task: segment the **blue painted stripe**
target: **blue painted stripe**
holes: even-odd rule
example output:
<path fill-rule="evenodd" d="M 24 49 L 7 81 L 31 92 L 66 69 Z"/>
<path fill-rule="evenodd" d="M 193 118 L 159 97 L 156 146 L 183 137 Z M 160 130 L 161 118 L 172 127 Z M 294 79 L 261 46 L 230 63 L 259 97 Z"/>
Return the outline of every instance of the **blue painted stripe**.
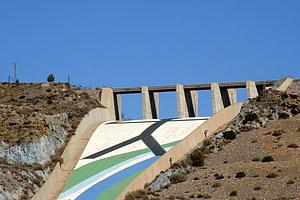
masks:
<path fill-rule="evenodd" d="M 151 152 L 148 152 L 134 157 L 130 159 L 113 166 L 105 170 L 100 172 L 89 178 L 81 182 L 80 182 L 67 190 L 63 192 L 59 195 L 58 200 L 61 200 L 72 194 L 76 192 L 87 185 L 95 181 L 108 173 L 109 173 L 114 170 L 115 170 L 123 165 L 127 165 L 126 164 L 143 157 L 150 156 L 150 155 L 153 156 L 155 155 Z M 167 152 L 168 151 L 174 146 L 172 146 L 164 148 Z"/>
<path fill-rule="evenodd" d="M 149 166 L 161 156 L 156 156 L 154 157 L 146 160 L 129 167 L 101 181 L 81 194 L 81 195 L 76 198 L 76 200 L 93 200 L 95 199 L 104 191 L 115 184 L 129 176 L 134 174 L 148 167 Z"/>
<path fill-rule="evenodd" d="M 135 160 L 139 159 L 143 157 L 149 156 L 153 156 L 155 155 L 151 152 L 143 154 L 134 157 L 130 159 L 113 166 L 103 171 L 98 173 L 91 177 L 83 181 L 72 187 L 66 191 L 60 194 L 61 195 L 57 198 L 60 199 L 62 199 L 69 195 L 70 195 L 75 192 L 76 192 L 80 189 L 91 183 L 104 176 L 108 173 L 109 173 L 114 170 L 115 170 L 120 167 Z"/>

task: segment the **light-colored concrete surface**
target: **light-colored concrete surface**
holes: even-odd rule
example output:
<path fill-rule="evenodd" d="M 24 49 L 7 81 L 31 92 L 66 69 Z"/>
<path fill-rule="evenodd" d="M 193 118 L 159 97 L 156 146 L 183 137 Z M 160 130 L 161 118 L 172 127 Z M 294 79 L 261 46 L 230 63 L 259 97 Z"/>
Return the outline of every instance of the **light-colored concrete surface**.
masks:
<path fill-rule="evenodd" d="M 292 83 L 294 79 L 293 79 L 289 77 L 287 77 L 281 84 L 280 86 L 279 84 L 278 90 L 283 92 L 284 90 L 285 92 Z"/>
<path fill-rule="evenodd" d="M 156 116 L 158 120 L 160 118 L 159 107 L 159 93 L 158 92 L 154 92 L 153 94 L 154 98 L 155 109 L 156 113 L 157 116 Z"/>
<path fill-rule="evenodd" d="M 107 110 L 109 115 L 110 115 L 109 118 L 113 120 L 116 120 L 115 106 L 113 90 L 112 88 L 102 88 L 101 94 L 101 98 L 100 100 L 101 104 L 105 106 Z"/>
<path fill-rule="evenodd" d="M 143 119 L 152 119 L 153 117 L 151 106 L 151 104 L 149 92 L 148 87 L 144 86 L 142 86 L 142 109 Z"/>
<path fill-rule="evenodd" d="M 121 118 L 123 117 L 122 114 L 122 99 L 120 94 L 118 94 L 116 95 L 117 101 L 118 111 L 118 115 L 119 121 L 120 121 L 124 120 Z"/>
<path fill-rule="evenodd" d="M 152 135 L 160 144 L 165 144 L 169 143 L 173 141 L 178 141 L 183 139 L 190 133 L 199 126 L 207 120 L 209 118 L 201 117 L 203 118 L 198 117 L 200 118 L 190 118 L 178 120 L 172 120 L 168 121 L 157 129 Z"/>
<path fill-rule="evenodd" d="M 184 158 L 184 156 L 190 152 L 195 148 L 196 148 L 199 143 L 205 139 L 204 134 L 203 134 L 205 130 L 209 130 L 208 135 L 213 134 L 216 130 L 230 121 L 238 114 L 242 105 L 240 102 L 239 104 L 235 104 L 224 109 L 217 113 L 212 117 L 198 127 L 183 140 L 173 148 L 161 157 L 149 167 L 146 169 L 127 186 L 118 197 L 117 200 L 123 200 L 128 192 L 134 191 L 138 189 L 142 189 L 146 183 L 153 181 L 158 174 L 162 171 L 167 170 L 170 166 L 169 159 L 172 158 L 174 162 L 176 162 Z"/>
<path fill-rule="evenodd" d="M 99 183 L 108 179 L 112 176 L 115 176 L 123 171 L 148 159 L 159 156 L 151 152 L 151 148 L 144 143 L 144 139 L 149 139 L 147 134 L 150 134 L 161 148 L 164 145 L 170 145 L 175 142 L 178 142 L 184 138 L 208 119 L 204 117 L 201 118 L 172 119 L 166 120 L 159 120 L 155 119 L 149 120 L 137 120 L 118 122 L 107 122 L 100 125 L 94 132 L 84 150 L 74 170 L 77 171 L 75 174 L 81 173 L 83 168 L 92 165 L 96 162 L 102 162 L 106 159 L 111 159 L 117 156 L 122 156 L 132 152 L 143 151 L 148 148 L 150 152 L 139 156 L 135 158 L 129 157 L 127 161 L 123 164 L 119 163 L 107 169 L 103 172 L 99 172 L 93 176 L 83 181 L 75 182 L 73 186 L 64 191 L 59 197 L 60 200 L 74 199 L 78 197 L 82 198 L 85 193 L 97 193 L 96 195 L 100 194 L 90 188 L 94 187 Z M 91 157 L 91 155 L 97 155 L 96 157 Z M 158 125 L 154 129 L 153 126 Z"/>
<path fill-rule="evenodd" d="M 237 103 L 237 90 L 235 89 L 227 89 L 230 102 L 231 106 L 232 105 Z"/>
<path fill-rule="evenodd" d="M 254 81 L 249 80 L 246 82 L 246 86 L 247 96 L 249 98 L 256 98 L 258 95 L 258 93 L 256 85 Z"/>
<path fill-rule="evenodd" d="M 176 92 L 177 108 L 178 118 L 185 118 L 189 117 L 187 106 L 187 104 L 185 96 L 184 88 L 182 84 L 177 84 L 176 87 Z"/>
<path fill-rule="evenodd" d="M 211 90 L 212 102 L 212 106 L 213 114 L 217 113 L 218 112 L 223 109 L 224 109 L 224 105 L 223 103 L 221 94 L 219 84 L 214 82 L 212 83 L 211 84 Z"/>
<path fill-rule="evenodd" d="M 198 117 L 199 116 L 199 112 L 198 114 L 199 111 L 198 108 L 199 110 L 198 105 L 198 97 L 199 99 L 198 95 L 198 91 L 194 90 L 189 92 L 191 93 L 191 96 L 193 107 L 194 113 L 194 117 Z"/>
<path fill-rule="evenodd" d="M 63 160 L 62 164 L 57 163 L 55 167 L 45 183 L 43 185 L 32 198 L 34 200 L 39 200 L 54 199 L 58 196 L 70 174 L 72 170 L 75 166 L 90 137 L 95 130 L 102 122 L 110 120 L 109 115 L 106 109 L 101 108 L 97 108 L 90 111 L 82 120 L 78 126 L 74 134 L 67 145 L 61 157 Z M 79 145 L 82 148 L 78 148 Z"/>
<path fill-rule="evenodd" d="M 116 145 L 121 143 L 125 141 L 129 141 L 137 137 L 153 124 L 161 120 L 133 120 L 135 121 L 130 121 L 118 123 L 109 122 L 103 124 L 97 128 L 91 137 L 84 151 L 80 157 L 83 158 L 95 153 Z M 176 120 L 168 120 L 154 131 L 151 135 L 156 139 L 159 144 L 166 144 L 172 142 L 181 140 L 189 134 L 193 130 L 201 124 L 207 120 L 207 118 L 186 118 L 188 119 Z M 81 159 L 78 163 L 75 168 L 76 169 L 91 162 L 105 158 L 110 157 L 128 152 L 134 151 L 142 149 L 148 148 L 140 139 L 130 145 L 125 145 L 122 147 L 98 157 L 97 159 Z"/>

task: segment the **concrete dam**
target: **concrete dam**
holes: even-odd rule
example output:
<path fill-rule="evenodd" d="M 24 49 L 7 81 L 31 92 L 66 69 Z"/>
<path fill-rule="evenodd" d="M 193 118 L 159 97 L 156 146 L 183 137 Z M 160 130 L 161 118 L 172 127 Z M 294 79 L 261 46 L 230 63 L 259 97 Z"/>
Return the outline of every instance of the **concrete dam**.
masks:
<path fill-rule="evenodd" d="M 291 77 L 280 81 L 276 80 L 266 81 L 252 81 L 229 83 L 220 83 L 185 85 L 179 84 L 175 86 L 164 86 L 128 88 L 101 88 L 100 102 L 106 108 L 97 108 L 92 110 L 83 118 L 74 134 L 62 154 L 63 162 L 57 164 L 50 176 L 43 186 L 32 199 L 57 199 L 61 200 L 78 199 L 98 199 L 102 200 L 123 199 L 128 192 L 143 188 L 146 183 L 153 181 L 160 172 L 166 170 L 174 163 L 181 159 L 207 137 L 234 118 L 239 112 L 242 104 L 237 102 L 237 88 L 246 88 L 248 98 L 254 98 L 260 94 L 265 87 L 275 87 L 283 91 L 287 88 L 292 81 Z M 131 93 L 141 93 L 143 119 L 139 120 L 122 121 L 121 115 L 122 111 L 121 104 L 122 95 Z M 176 92 L 177 110 L 178 117 L 174 119 L 159 119 L 159 92 Z M 198 90 L 211 90 L 213 116 L 208 117 L 198 117 Z"/>

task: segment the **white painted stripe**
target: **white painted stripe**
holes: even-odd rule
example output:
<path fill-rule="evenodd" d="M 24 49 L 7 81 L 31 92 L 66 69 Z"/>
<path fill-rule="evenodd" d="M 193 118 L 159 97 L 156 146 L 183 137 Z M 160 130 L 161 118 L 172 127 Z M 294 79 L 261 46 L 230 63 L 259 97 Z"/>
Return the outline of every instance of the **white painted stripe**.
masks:
<path fill-rule="evenodd" d="M 60 200 L 66 200 L 75 199 L 82 193 L 94 185 L 103 180 L 116 173 L 133 165 L 153 157 L 156 156 L 151 152 L 150 152 L 132 158 L 128 160 L 118 164 L 99 173 L 85 180 L 70 188 L 66 191 L 60 194 L 61 195 L 57 198 Z M 173 147 L 168 147 L 164 149 L 167 151 L 169 150 Z"/>
<path fill-rule="evenodd" d="M 154 153 L 150 152 L 149 153 L 143 154 L 130 159 L 111 167 L 79 183 L 61 194 L 59 197 L 60 200 L 69 199 L 70 199 L 71 195 L 73 197 L 71 199 L 75 198 L 81 194 L 83 192 L 94 185 L 112 175 L 122 170 L 135 164 L 150 158 L 154 157 Z"/>

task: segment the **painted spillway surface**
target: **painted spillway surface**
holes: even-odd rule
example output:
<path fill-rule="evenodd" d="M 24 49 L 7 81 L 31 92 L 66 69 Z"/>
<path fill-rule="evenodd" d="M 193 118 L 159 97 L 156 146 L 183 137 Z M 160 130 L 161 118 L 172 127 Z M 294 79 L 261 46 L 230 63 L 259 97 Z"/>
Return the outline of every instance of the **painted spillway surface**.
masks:
<path fill-rule="evenodd" d="M 89 141 L 76 166 L 58 199 L 63 200 L 75 199 L 82 200 L 94 199 L 103 200 L 110 200 L 115 199 L 126 186 L 131 181 L 143 170 L 149 166 L 162 155 L 204 122 L 208 118 L 190 118 L 186 119 L 152 120 L 145 120 L 121 122 L 108 122 L 99 126 L 93 134 Z"/>

